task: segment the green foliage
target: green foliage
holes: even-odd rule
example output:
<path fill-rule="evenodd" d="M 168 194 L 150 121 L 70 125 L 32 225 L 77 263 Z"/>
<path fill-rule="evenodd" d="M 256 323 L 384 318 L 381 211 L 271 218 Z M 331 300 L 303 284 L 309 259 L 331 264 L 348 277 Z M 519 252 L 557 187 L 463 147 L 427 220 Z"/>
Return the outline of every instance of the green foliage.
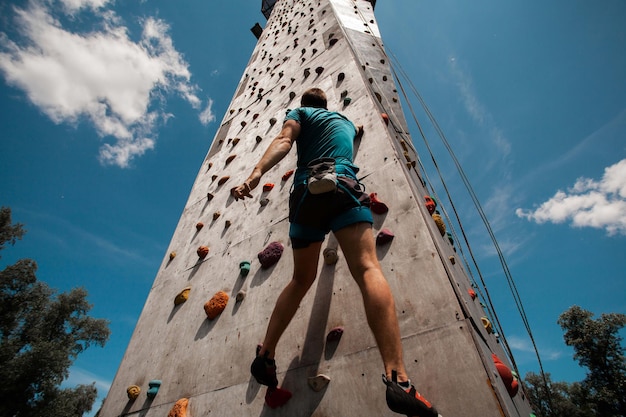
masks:
<path fill-rule="evenodd" d="M 539 375 L 528 373 L 525 378 L 524 385 L 530 403 L 534 406 L 537 417 L 626 417 L 626 361 L 624 355 L 624 349 L 621 345 L 622 340 L 618 333 L 626 324 L 626 315 L 614 313 L 601 315 L 599 319 L 593 319 L 593 313 L 574 305 L 559 317 L 558 323 L 565 332 L 564 337 L 565 343 L 574 348 L 574 357 L 580 365 L 588 370 L 586 378 L 582 381 L 569 384 L 565 382 L 551 382 L 549 373 L 545 375 L 545 380 Z"/>
<path fill-rule="evenodd" d="M 86 301 L 87 293 L 84 288 L 76 288 L 66 293 L 58 294 L 44 283 L 37 280 L 35 273 L 38 265 L 32 260 L 24 259 L 0 271 L 0 398 L 0 415 L 21 417 L 56 416 L 80 416 L 91 409 L 97 393 L 94 384 L 62 389 L 58 387 L 68 375 L 68 369 L 79 354 L 93 344 L 104 346 L 110 335 L 107 320 L 91 318 L 87 315 L 92 306 Z M 3 208 L 0 214 L 0 250 L 5 242 L 13 242 L 24 234 L 21 225 L 11 225 L 10 210 Z"/>
<path fill-rule="evenodd" d="M 603 314 L 599 318 L 594 320 L 592 313 L 577 306 L 573 306 L 559 317 L 558 323 L 565 331 L 564 338 L 567 345 L 573 347 L 575 352 L 574 357 L 580 365 L 589 369 L 586 377 L 581 383 L 582 389 L 587 392 L 588 400 L 593 404 L 596 414 L 605 417 L 614 417 L 626 416 L 626 361 L 624 355 L 624 349 L 621 345 L 621 338 L 617 332 L 626 325 L 626 315 L 617 313 Z"/>

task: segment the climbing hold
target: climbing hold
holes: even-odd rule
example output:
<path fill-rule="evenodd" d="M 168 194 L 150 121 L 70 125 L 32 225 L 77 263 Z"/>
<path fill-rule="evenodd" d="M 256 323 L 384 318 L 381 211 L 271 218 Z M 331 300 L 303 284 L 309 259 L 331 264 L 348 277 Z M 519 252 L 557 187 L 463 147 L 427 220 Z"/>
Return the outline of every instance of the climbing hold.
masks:
<path fill-rule="evenodd" d="M 216 212 L 214 212 L 213 215 L 213 219 L 214 221 L 218 219 L 221 215 L 222 214 L 218 211 Z"/>
<path fill-rule="evenodd" d="M 304 77 L 307 78 L 310 74 L 310 70 L 311 69 L 307 68 L 304 71 Z"/>
<path fill-rule="evenodd" d="M 472 299 L 473 300 L 475 300 L 477 297 L 477 295 L 475 291 L 471 288 L 469 288 L 468 291 L 468 293 Z"/>
<path fill-rule="evenodd" d="M 204 226 L 205 225 L 201 222 L 198 222 L 196 225 L 197 232 L 198 231 L 200 231 Z"/>
<path fill-rule="evenodd" d="M 333 38 L 329 40 L 329 45 L 332 46 L 339 40 L 337 38 Z"/>
<path fill-rule="evenodd" d="M 272 117 L 269 121 L 270 125 L 272 126 L 276 124 L 277 120 L 275 117 Z"/>
<path fill-rule="evenodd" d="M 381 113 L 381 116 L 385 124 L 388 125 L 389 123 L 389 118 L 388 114 L 384 113 Z"/>
<path fill-rule="evenodd" d="M 379 201 L 377 193 L 372 193 L 369 195 L 370 199 L 370 209 L 376 214 L 384 214 L 388 212 L 388 206 L 380 200 Z"/>
<path fill-rule="evenodd" d="M 389 229 L 383 228 L 385 229 L 380 230 L 376 238 L 376 244 L 379 245 L 383 245 L 392 241 L 395 236 Z"/>
<path fill-rule="evenodd" d="M 492 353 L 492 359 L 501 378 L 508 390 L 512 388 L 511 386 L 514 380 L 514 377 L 509 367 L 502 362 L 498 356 L 494 353 Z M 515 389 L 515 393 L 518 391 Z M 516 394 L 511 395 L 513 396 Z"/>
<path fill-rule="evenodd" d="M 267 183 L 263 185 L 263 192 L 267 192 L 271 191 L 274 187 L 274 184 L 272 183 Z"/>
<path fill-rule="evenodd" d="M 441 236 L 444 236 L 446 232 L 446 227 L 444 222 L 440 214 L 436 211 L 432 216 L 433 219 L 437 227 L 440 232 Z"/>
<path fill-rule="evenodd" d="M 229 228 L 232 224 L 233 223 L 229 220 L 226 220 L 225 223 L 225 228 Z"/>
<path fill-rule="evenodd" d="M 243 301 L 246 295 L 246 292 L 243 290 L 241 290 L 237 293 L 236 298 L 236 302 L 240 302 Z"/>
<path fill-rule="evenodd" d="M 139 386 L 135 385 L 130 385 L 127 389 L 127 395 L 129 399 L 129 400 L 134 401 L 139 396 L 141 389 Z"/>
<path fill-rule="evenodd" d="M 314 391 L 319 392 L 323 390 L 329 383 L 331 378 L 326 375 L 322 374 L 319 374 L 313 377 L 309 377 L 307 380 L 308 384 Z"/>
<path fill-rule="evenodd" d="M 340 82 L 344 80 L 345 78 L 345 73 L 342 72 L 338 74 L 338 81 Z"/>
<path fill-rule="evenodd" d="M 292 92 L 289 93 L 289 97 L 292 101 L 295 98 L 296 94 L 296 93 L 292 91 Z"/>
<path fill-rule="evenodd" d="M 449 232 L 446 232 L 446 235 L 451 245 L 454 245 L 454 242 L 451 232 L 447 231 Z"/>
<path fill-rule="evenodd" d="M 435 212 L 436 208 L 436 204 L 434 200 L 429 196 L 424 196 L 426 202 L 425 205 L 428 211 L 431 215 Z"/>
<path fill-rule="evenodd" d="M 218 176 L 214 174 L 211 178 L 212 178 L 212 181 L 215 181 L 216 180 Z"/>
<path fill-rule="evenodd" d="M 337 263 L 338 259 L 338 255 L 336 249 L 332 248 L 328 248 L 324 249 L 323 254 L 324 260 L 327 265 L 333 265 Z"/>
<path fill-rule="evenodd" d="M 219 291 L 207 302 L 205 303 L 204 308 L 206 314 L 209 320 L 215 319 L 218 315 L 222 313 L 228 303 L 229 297 L 225 292 Z"/>
<path fill-rule="evenodd" d="M 345 90 L 341 92 L 340 96 L 342 99 L 346 97 L 347 97 L 348 93 L 348 92 L 349 91 Z"/>
<path fill-rule="evenodd" d="M 241 124 L 242 127 L 244 127 L 248 124 L 247 123 L 246 121 L 242 121 Z"/>
<path fill-rule="evenodd" d="M 239 265 L 240 270 L 240 274 L 245 277 L 246 276 L 249 274 L 251 265 L 249 261 L 241 261 Z"/>
<path fill-rule="evenodd" d="M 211 201 L 214 197 L 214 195 L 212 193 L 208 192 L 207 195 L 207 201 Z"/>
<path fill-rule="evenodd" d="M 156 396 L 163 381 L 159 380 L 151 380 L 149 383 L 149 388 L 147 392 L 147 397 L 150 399 L 154 399 Z"/>
<path fill-rule="evenodd" d="M 382 102 L 382 96 L 378 93 L 376 92 L 374 93 L 376 97 L 379 102 Z"/>
<path fill-rule="evenodd" d="M 341 338 L 343 334 L 344 330 L 344 328 L 340 326 L 332 329 L 331 330 L 327 335 L 326 339 L 327 343 L 338 342 Z"/>
<path fill-rule="evenodd" d="M 272 242 L 262 251 L 258 253 L 258 258 L 261 264 L 262 268 L 266 269 L 270 267 L 275 264 L 279 260 L 282 255 L 284 248 L 283 244 L 279 242 Z"/>
<path fill-rule="evenodd" d="M 485 317 L 481 317 L 481 320 L 483 324 L 488 333 L 493 333 L 493 328 L 491 322 Z"/>
<path fill-rule="evenodd" d="M 187 415 L 187 409 L 189 401 L 187 398 L 182 398 L 177 401 L 169 412 L 167 417 L 186 417 Z"/>
<path fill-rule="evenodd" d="M 288 390 L 277 387 L 272 388 L 268 387 L 265 397 L 265 401 L 268 406 L 273 409 L 280 407 L 287 403 L 290 398 L 292 397 L 292 393 Z"/>
<path fill-rule="evenodd" d="M 350 97 L 346 97 L 343 99 L 343 103 L 345 107 L 346 106 L 350 104 L 352 99 Z"/>
<path fill-rule="evenodd" d="M 256 112 L 253 116 L 253 120 L 256 120 L 258 118 L 259 114 L 257 113 Z"/>
<path fill-rule="evenodd" d="M 218 182 L 219 187 L 220 186 L 224 184 L 226 182 L 227 182 L 230 177 L 229 176 L 225 176 L 221 178 L 220 178 Z"/>
<path fill-rule="evenodd" d="M 293 175 L 294 171 L 295 170 L 291 169 L 284 173 L 282 177 L 282 181 L 286 181 Z"/>
<path fill-rule="evenodd" d="M 255 139 L 257 143 L 260 143 L 262 141 L 262 137 L 260 136 L 256 136 L 256 137 Z"/>
<path fill-rule="evenodd" d="M 262 207 L 266 206 L 269 202 L 270 201 L 269 198 L 265 197 L 267 198 L 262 198 L 259 202 Z"/>
<path fill-rule="evenodd" d="M 174 251 L 172 251 L 169 256 L 170 261 L 174 259 L 176 256 L 176 252 Z"/>
<path fill-rule="evenodd" d="M 228 165 L 236 156 L 236 154 L 232 154 L 234 155 L 231 155 L 226 159 L 225 164 Z"/>
<path fill-rule="evenodd" d="M 232 143 L 233 147 L 237 145 L 239 143 L 240 139 L 241 138 L 234 138 L 232 141 Z"/>
<path fill-rule="evenodd" d="M 316 68 L 315 71 L 317 75 L 321 75 L 324 70 L 324 67 L 320 66 Z"/>
<path fill-rule="evenodd" d="M 266 105 L 270 105 L 272 101 L 271 99 L 266 99 Z"/>
<path fill-rule="evenodd" d="M 209 252 L 209 248 L 206 246 L 200 246 L 197 250 L 198 257 L 201 259 L 203 259 L 207 256 Z"/>
<path fill-rule="evenodd" d="M 186 287 L 178 294 L 176 296 L 174 300 L 174 305 L 176 306 L 186 302 L 189 296 L 190 291 L 191 287 Z"/>
<path fill-rule="evenodd" d="M 449 256 L 449 259 L 452 265 L 455 265 L 456 261 L 455 262 L 455 257 L 453 256 Z"/>

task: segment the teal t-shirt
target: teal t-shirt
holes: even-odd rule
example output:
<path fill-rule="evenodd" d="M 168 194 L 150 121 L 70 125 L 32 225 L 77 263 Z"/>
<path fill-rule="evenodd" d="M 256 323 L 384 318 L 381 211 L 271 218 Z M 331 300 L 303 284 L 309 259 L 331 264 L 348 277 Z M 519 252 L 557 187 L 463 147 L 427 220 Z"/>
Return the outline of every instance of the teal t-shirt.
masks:
<path fill-rule="evenodd" d="M 301 128 L 300 135 L 296 140 L 297 152 L 297 168 L 294 183 L 306 182 L 307 165 L 314 159 L 326 157 L 330 157 L 336 160 L 338 174 L 348 175 L 354 178 L 359 169 L 353 163 L 353 143 L 356 133 L 356 126 L 343 115 L 339 113 L 320 108 L 302 107 L 288 111 L 285 120 L 294 120 L 300 124 Z"/>

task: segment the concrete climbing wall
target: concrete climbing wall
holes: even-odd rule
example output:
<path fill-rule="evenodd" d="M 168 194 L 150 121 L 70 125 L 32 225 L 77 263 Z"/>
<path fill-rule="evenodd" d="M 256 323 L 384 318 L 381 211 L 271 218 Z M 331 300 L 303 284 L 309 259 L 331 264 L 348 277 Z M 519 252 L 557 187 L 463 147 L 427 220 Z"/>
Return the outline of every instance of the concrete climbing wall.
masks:
<path fill-rule="evenodd" d="M 385 404 L 382 363 L 365 319 L 361 298 L 331 234 L 322 247 L 337 249 L 340 261 L 329 266 L 320 258 L 317 282 L 306 297 L 276 351 L 280 385 L 293 393 L 293 398 L 281 408 L 272 409 L 264 403 L 265 388 L 253 381 L 248 371 L 257 344 L 262 340 L 270 313 L 280 290 L 290 280 L 293 266 L 288 235 L 288 195 L 292 179 L 282 178 L 295 167 L 295 151 L 261 179 L 268 188 L 254 192 L 254 199 L 235 203 L 228 190 L 242 182 L 280 128 L 287 109 L 297 107 L 302 92 L 313 85 L 326 90 L 330 110 L 338 110 L 365 128 L 365 136 L 355 144 L 355 160 L 368 193 L 375 193 L 390 208 L 386 214 L 375 214 L 374 234 L 385 228 L 396 234 L 392 242 L 378 247 L 378 256 L 394 293 L 409 373 L 419 390 L 436 404 L 443 416 L 528 416 L 530 411 L 521 392 L 511 397 L 492 360 L 492 353 L 508 362 L 495 334 L 487 330 L 480 318 L 486 315 L 479 302 L 468 293 L 471 284 L 448 237 L 440 231 L 424 204 L 426 192 L 415 163 L 416 158 L 374 15 L 373 2 L 362 0 L 279 0 L 262 2 L 269 18 L 197 178 L 117 374 L 100 413 L 100 417 L 128 415 L 166 416 L 178 399 L 187 398 L 189 416 L 393 416 Z M 281 242 L 286 252 L 275 265 L 263 269 L 256 255 L 272 242 Z M 220 290 L 230 297 L 223 311 L 210 321 L 203 306 Z M 330 377 L 330 383 L 320 391 L 313 391 L 306 380 L 321 373 Z M 326 343 L 328 331 L 340 325 L 345 330 L 338 342 Z M 141 389 L 137 398 L 130 400 L 126 388 L 133 385 Z M 249 262 L 250 272 L 246 275 L 240 268 L 241 262 Z M 151 385 L 154 380 L 160 381 L 158 392 Z M 207 256 L 201 259 L 202 246 Z"/>

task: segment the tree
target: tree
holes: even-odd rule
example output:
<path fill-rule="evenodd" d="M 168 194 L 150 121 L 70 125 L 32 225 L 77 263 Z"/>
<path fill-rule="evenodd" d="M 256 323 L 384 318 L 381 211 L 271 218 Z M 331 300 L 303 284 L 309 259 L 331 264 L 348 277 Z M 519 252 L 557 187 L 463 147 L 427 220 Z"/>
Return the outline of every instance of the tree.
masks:
<path fill-rule="evenodd" d="M 80 416 L 91 410 L 97 394 L 95 384 L 62 389 L 60 385 L 69 374 L 68 369 L 79 354 L 93 344 L 104 346 L 110 334 L 107 320 L 91 318 L 87 315 L 92 306 L 86 301 L 87 293 L 84 288 L 75 288 L 68 292 L 58 294 L 46 284 L 37 280 L 35 273 L 38 265 L 32 260 L 22 259 L 0 271 L 0 395 L 3 399 L 0 403 L 0 415 L 17 417 L 70 416 Z M 11 210 L 3 207 L 0 211 L 0 251 L 8 241 L 13 244 L 25 233 L 21 224 L 11 225 Z"/>
<path fill-rule="evenodd" d="M 624 354 L 624 349 L 621 345 L 621 338 L 618 333 L 626 324 L 626 315 L 617 313 L 603 314 L 597 319 L 593 320 L 593 313 L 574 305 L 559 317 L 558 323 L 565 332 L 564 337 L 566 345 L 573 347 L 575 352 L 574 357 L 580 365 L 589 369 L 586 377 L 581 383 L 582 390 L 587 393 L 588 399 L 592 405 L 596 415 L 606 417 L 621 417 L 626 416 L 626 362 Z"/>
<path fill-rule="evenodd" d="M 549 372 L 545 374 L 545 382 L 541 375 L 530 372 L 524 377 L 524 386 L 529 402 L 533 405 L 535 413 L 537 417 L 594 417 L 592 410 L 587 406 L 579 383 L 569 384 L 565 382 L 552 382 Z"/>

